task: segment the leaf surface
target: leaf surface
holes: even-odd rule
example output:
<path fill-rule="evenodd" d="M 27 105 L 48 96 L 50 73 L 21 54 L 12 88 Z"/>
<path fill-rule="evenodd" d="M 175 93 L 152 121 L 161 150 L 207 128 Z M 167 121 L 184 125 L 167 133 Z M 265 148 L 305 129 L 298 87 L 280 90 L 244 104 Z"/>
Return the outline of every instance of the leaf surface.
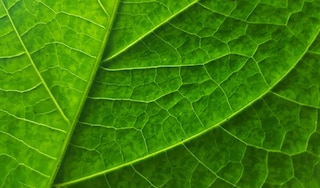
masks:
<path fill-rule="evenodd" d="M 1 27 L 0 40 L 0 159 L 0 187 L 51 187 L 52 183 L 68 144 L 80 111 L 85 100 L 100 60 L 102 56 L 112 17 L 115 11 L 116 1 L 104 2 L 97 1 L 88 5 L 88 2 L 69 3 L 60 1 L 1 0 L 0 7 L 0 23 Z M 90 14 L 95 10 L 95 15 Z"/>
<path fill-rule="evenodd" d="M 320 5 L 318 1 L 204 1 L 180 3 L 175 14 L 160 14 L 158 22 L 152 8 L 145 9 L 147 1 L 123 1 L 119 8 L 119 12 L 103 62 L 99 69 L 56 181 L 59 186 L 89 187 L 93 185 L 109 187 L 190 187 L 201 185 L 205 187 L 271 187 L 276 186 L 299 187 L 319 187 L 319 181 L 319 130 L 319 51 Z M 171 8 L 160 1 L 149 1 L 166 8 L 170 13 Z M 144 22 L 140 15 L 149 19 L 148 25 Z M 131 30 L 140 32 L 132 34 Z"/>
<path fill-rule="evenodd" d="M 194 187 L 320 187 L 320 130 L 319 125 L 320 89 L 320 2 L 316 0 L 163 0 L 125 0 L 117 1 L 100 0 L 96 1 L 1 0 L 0 7 L 0 187 Z"/>

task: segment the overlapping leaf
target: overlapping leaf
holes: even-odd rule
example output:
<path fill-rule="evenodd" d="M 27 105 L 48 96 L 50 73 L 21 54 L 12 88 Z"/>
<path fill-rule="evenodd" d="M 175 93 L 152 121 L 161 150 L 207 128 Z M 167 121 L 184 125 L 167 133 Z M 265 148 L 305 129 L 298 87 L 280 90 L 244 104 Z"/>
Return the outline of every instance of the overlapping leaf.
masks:
<path fill-rule="evenodd" d="M 106 58 L 98 72 L 57 180 L 58 185 L 69 185 L 84 180 L 88 180 L 73 186 L 145 187 L 188 187 L 192 186 L 213 187 L 269 187 L 276 186 L 299 187 L 315 187 L 319 186 L 319 126 L 319 51 L 320 5 L 318 1 L 211 1 L 187 2 L 183 4 L 165 3 L 161 1 L 123 1 L 106 54 Z M 146 9 L 147 6 L 170 12 L 164 16 L 155 16 L 154 9 Z M 179 8 L 173 10 L 171 6 Z"/>

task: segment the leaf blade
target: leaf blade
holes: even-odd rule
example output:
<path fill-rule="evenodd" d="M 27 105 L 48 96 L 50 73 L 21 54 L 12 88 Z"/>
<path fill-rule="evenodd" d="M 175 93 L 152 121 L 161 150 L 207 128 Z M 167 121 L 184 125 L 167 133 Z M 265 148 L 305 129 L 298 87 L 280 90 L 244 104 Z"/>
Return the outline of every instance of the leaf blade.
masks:
<path fill-rule="evenodd" d="M 130 166 L 137 162 L 162 153 L 170 149 L 197 137 L 225 122 L 261 99 L 287 75 L 293 70 L 319 35 L 319 19 L 314 20 L 318 8 L 311 8 L 315 3 L 307 3 L 299 7 L 300 12 L 290 8 L 302 2 L 294 2 L 285 8 L 290 14 L 285 13 L 278 17 L 273 17 L 269 21 L 264 17 L 260 18 L 257 14 L 260 10 L 268 15 L 271 6 L 277 11 L 283 10 L 283 4 L 269 5 L 267 1 L 253 5 L 247 16 L 234 14 L 249 4 L 220 1 L 215 2 L 201 1 L 164 25 L 118 56 L 105 63 L 98 73 L 93 89 L 90 94 L 84 114 L 81 118 L 78 126 L 78 130 L 70 147 L 70 158 L 66 157 L 65 168 L 61 172 L 61 185 L 67 185 L 82 180 L 113 171 L 126 165 Z M 217 24 L 208 23 L 209 29 L 203 31 L 205 20 L 210 18 L 221 18 L 216 20 Z M 83 161 L 82 174 L 77 172 L 77 164 L 71 161 Z M 215 46 L 228 46 L 220 52 L 214 51 Z M 204 16 L 198 20 L 192 20 L 200 11 Z M 261 156 L 258 161 L 267 157 L 265 151 L 261 150 Z M 78 138 L 80 134 L 93 135 L 86 138 Z M 311 25 L 315 23 L 316 27 L 299 27 L 303 25 Z M 225 9 L 217 9 L 220 5 L 224 5 Z M 300 16 L 307 19 L 297 21 Z M 207 31 L 216 31 L 208 35 Z M 85 161 L 90 161 L 90 165 L 86 165 Z M 139 175 L 133 168 L 133 174 Z M 98 141 L 94 137 L 103 138 Z M 256 187 L 262 183 L 257 181 Z M 248 44 L 249 48 L 241 47 Z M 199 74 L 193 75 L 192 70 Z M 274 65 L 281 59 L 281 63 Z M 252 156 L 254 146 L 252 152 L 247 155 Z"/>

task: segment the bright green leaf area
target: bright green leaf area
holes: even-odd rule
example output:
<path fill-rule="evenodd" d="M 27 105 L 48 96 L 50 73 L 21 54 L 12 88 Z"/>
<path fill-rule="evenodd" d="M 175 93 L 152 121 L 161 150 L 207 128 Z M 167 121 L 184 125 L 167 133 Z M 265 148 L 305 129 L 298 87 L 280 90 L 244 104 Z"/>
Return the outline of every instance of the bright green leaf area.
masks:
<path fill-rule="evenodd" d="M 70 139 L 96 71 L 106 43 L 106 39 L 114 12 L 116 2 L 99 2 L 91 3 L 83 1 L 76 4 L 71 4 L 63 1 L 1 0 L 0 5 L 0 143 L 0 187 L 51 187 Z"/>
<path fill-rule="evenodd" d="M 37 0 L 1 0 L 0 9 L 0 187 L 146 187 L 253 187 L 305 187 L 320 188 L 320 2 L 316 0 L 154 0 L 150 1 L 134 0 L 63 1 Z"/>

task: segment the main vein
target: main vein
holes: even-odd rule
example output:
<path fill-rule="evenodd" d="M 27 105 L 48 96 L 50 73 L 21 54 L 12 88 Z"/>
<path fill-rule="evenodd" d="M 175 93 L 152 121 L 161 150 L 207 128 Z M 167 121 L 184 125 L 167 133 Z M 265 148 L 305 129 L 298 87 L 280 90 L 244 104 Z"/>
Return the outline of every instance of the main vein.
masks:
<path fill-rule="evenodd" d="M 45 81 L 38 69 L 30 54 L 21 37 L 10 15 L 8 10 L 2 0 L 1 1 L 1 3 L 5 10 L 7 15 L 8 15 L 8 19 L 9 19 L 12 26 L 21 44 L 25 51 L 27 56 L 31 63 L 34 69 L 41 81 L 50 97 L 54 103 L 60 113 L 65 120 L 70 124 L 70 121 L 66 116 L 62 109 L 53 95 L 51 91 Z"/>
<path fill-rule="evenodd" d="M 112 25 L 116 15 L 116 13 L 120 0 L 114 0 L 113 2 L 114 4 L 111 15 L 108 15 L 106 10 L 104 9 L 106 8 L 102 8 L 105 12 L 107 16 L 110 16 L 108 25 L 106 28 L 106 33 L 102 42 L 99 50 L 99 54 L 96 59 L 95 65 L 89 77 L 89 81 L 84 91 L 84 93 L 81 99 L 80 105 L 76 113 L 76 118 L 72 120 L 71 127 L 68 134 L 62 147 L 62 153 L 61 151 L 60 156 L 58 159 L 58 165 L 54 174 L 51 178 L 50 181 L 50 185 L 53 185 L 52 184 L 55 179 L 63 159 L 66 152 L 66 148 L 67 148 L 69 144 L 75 128 L 75 124 L 76 124 L 80 116 L 86 100 L 90 89 L 97 71 L 99 67 L 99 62 L 101 61 L 105 46 L 106 46 L 109 36 Z M 103 7 L 100 1 L 99 2 L 100 6 Z"/>

